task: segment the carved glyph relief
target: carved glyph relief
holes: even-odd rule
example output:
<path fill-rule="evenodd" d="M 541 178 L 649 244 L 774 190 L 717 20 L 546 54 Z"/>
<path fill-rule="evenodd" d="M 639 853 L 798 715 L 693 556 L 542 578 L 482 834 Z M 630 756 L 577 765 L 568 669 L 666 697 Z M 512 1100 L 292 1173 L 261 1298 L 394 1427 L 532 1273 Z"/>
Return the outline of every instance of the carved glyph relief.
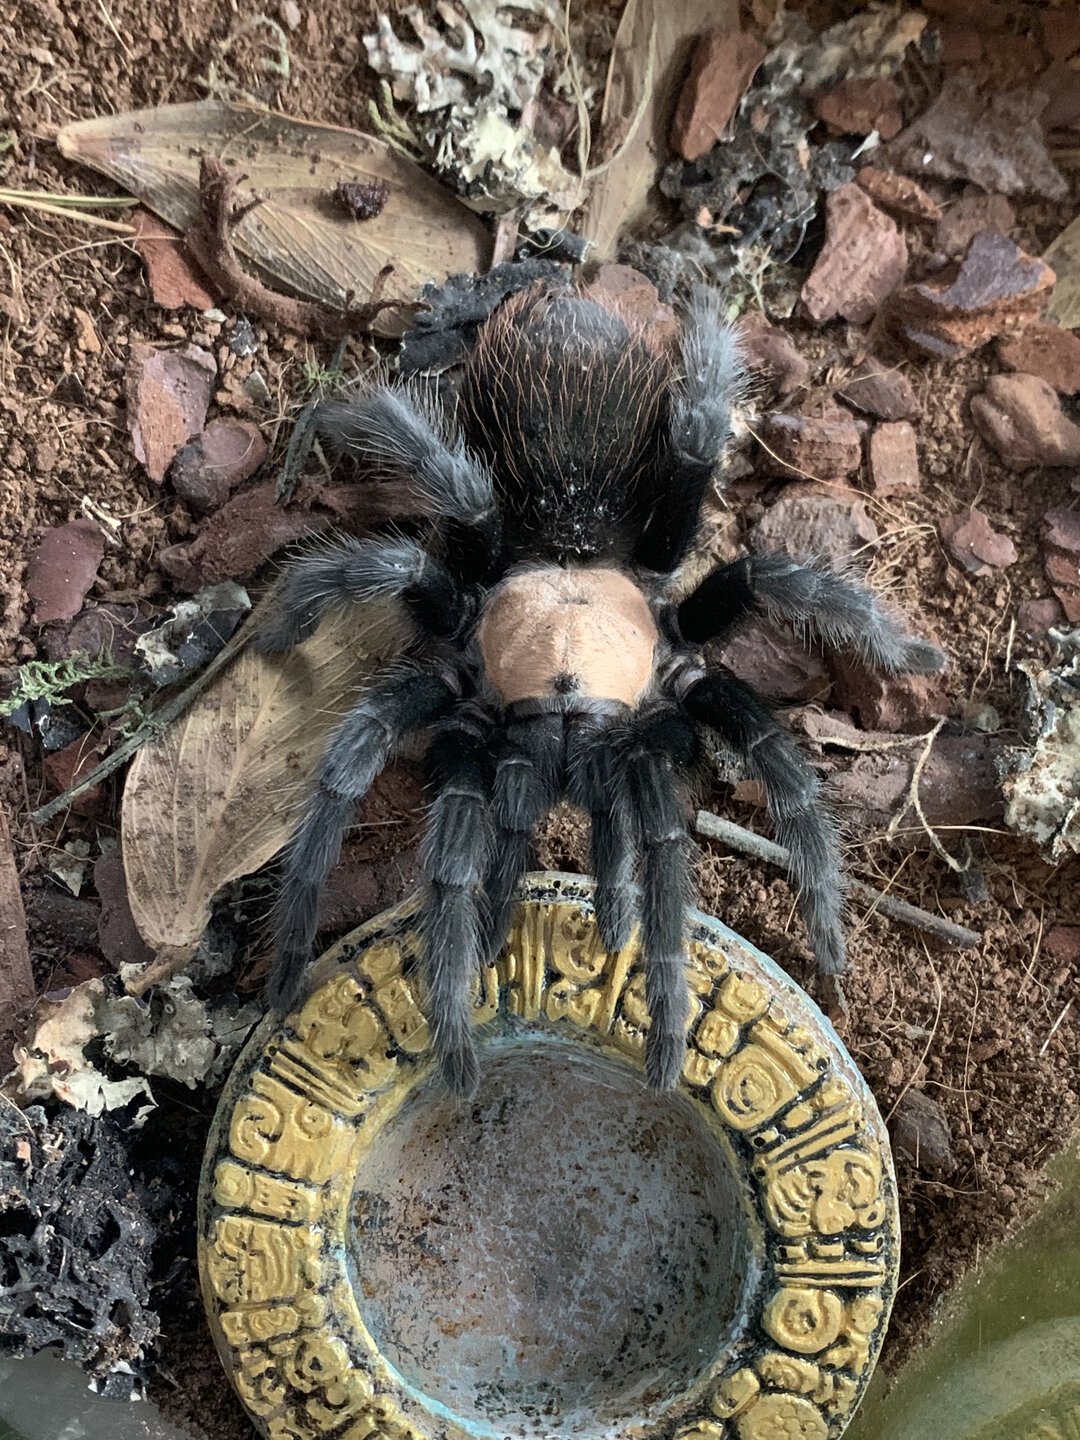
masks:
<path fill-rule="evenodd" d="M 358 1316 L 344 1246 L 354 1174 L 385 1121 L 430 1072 L 418 941 L 407 906 L 355 931 L 322 964 L 327 981 L 275 1032 L 263 1026 L 239 1063 L 223 1097 L 203 1172 L 200 1273 L 215 1339 L 243 1402 L 265 1435 L 301 1440 L 417 1440 L 464 1436 L 466 1432 L 397 1383 Z M 876 1360 L 895 1284 L 898 1250 L 894 1187 L 883 1125 L 836 1038 L 789 981 L 701 919 L 691 939 L 693 1014 L 681 1091 L 725 1143 L 763 1225 L 758 1263 L 746 1300 L 751 1312 L 730 1352 L 716 1356 L 696 1386 L 632 1426 L 640 1440 L 830 1440 L 843 1432 Z M 605 953 L 593 922 L 588 882 L 571 877 L 533 879 L 501 959 L 477 979 L 477 1024 L 551 1026 L 610 1054 L 641 1058 L 648 1021 L 635 937 L 619 956 Z"/>

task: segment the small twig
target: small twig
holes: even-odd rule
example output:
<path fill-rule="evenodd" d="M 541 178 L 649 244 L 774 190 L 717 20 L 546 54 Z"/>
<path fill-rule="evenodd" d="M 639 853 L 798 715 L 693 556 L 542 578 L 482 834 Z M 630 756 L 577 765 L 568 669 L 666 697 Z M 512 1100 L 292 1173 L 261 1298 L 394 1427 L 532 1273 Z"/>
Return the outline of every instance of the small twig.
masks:
<path fill-rule="evenodd" d="M 254 608 L 247 622 L 229 641 L 192 683 L 151 714 L 140 728 L 74 785 L 62 794 L 30 814 L 29 819 L 35 826 L 47 823 L 79 797 L 108 777 L 145 744 L 181 716 L 214 678 L 224 670 L 246 645 L 257 627 L 254 622 L 269 610 L 273 597 L 272 592 Z"/>
<path fill-rule="evenodd" d="M 1039 1059 L 1044 1056 L 1054 1035 L 1065 1019 L 1073 1002 L 1073 997 L 1070 997 L 1065 1006 L 1055 1021 L 1047 1035 L 1038 1053 Z"/>
<path fill-rule="evenodd" d="M 955 924 L 896 897 L 886 894 L 860 880 L 852 879 L 848 881 L 848 892 L 868 901 L 880 913 L 890 918 L 923 930 L 952 945 L 971 949 L 981 944 L 982 937 L 979 933 Z M 790 853 L 783 847 L 736 824 L 705 811 L 698 811 L 694 826 L 697 832 L 709 838 L 716 839 L 738 851 L 786 870 L 790 868 Z"/>
<path fill-rule="evenodd" d="M 293 497 L 295 490 L 317 438 L 316 409 L 324 397 L 322 393 L 316 393 L 303 407 L 299 413 L 289 440 L 283 463 L 275 484 L 275 502 L 286 505 Z M 336 373 L 343 366 L 348 338 L 343 336 L 339 342 L 331 363 L 331 370 Z"/>
<path fill-rule="evenodd" d="M 247 212 L 262 202 L 258 198 L 241 207 L 236 204 L 237 180 L 219 159 L 203 156 L 200 167 L 199 196 L 201 210 L 200 219 L 184 234 L 185 244 L 212 284 L 240 309 L 312 339 L 334 341 L 353 333 L 369 331 L 376 318 L 386 309 L 426 310 L 425 303 L 378 299 L 353 307 L 349 296 L 340 312 L 316 302 L 299 299 L 274 291 L 242 267 L 232 241 L 232 228 Z"/>

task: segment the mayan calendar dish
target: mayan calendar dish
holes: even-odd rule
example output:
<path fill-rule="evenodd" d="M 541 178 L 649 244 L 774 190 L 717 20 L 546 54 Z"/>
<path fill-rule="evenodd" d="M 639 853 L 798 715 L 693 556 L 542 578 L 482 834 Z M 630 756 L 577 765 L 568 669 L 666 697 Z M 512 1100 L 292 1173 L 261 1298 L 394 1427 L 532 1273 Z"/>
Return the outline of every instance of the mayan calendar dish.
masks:
<path fill-rule="evenodd" d="M 482 979 L 481 1091 L 472 1103 L 451 1099 L 433 1069 L 417 995 L 415 909 L 407 904 L 358 929 L 321 960 L 310 999 L 282 1028 L 266 1021 L 245 1050 L 223 1095 L 203 1168 L 200 1271 L 215 1343 L 245 1405 L 266 1435 L 304 1440 L 463 1440 L 468 1437 L 742 1440 L 830 1440 L 843 1432 L 873 1368 L 888 1320 L 898 1265 L 898 1217 L 886 1133 L 873 1101 L 829 1024 L 778 967 L 718 923 L 695 913 L 689 940 L 696 1011 L 680 1090 L 658 1096 L 642 1084 L 644 997 L 632 942 L 619 956 L 606 955 L 596 935 L 588 880 L 541 874 L 528 880 L 506 951 Z"/>

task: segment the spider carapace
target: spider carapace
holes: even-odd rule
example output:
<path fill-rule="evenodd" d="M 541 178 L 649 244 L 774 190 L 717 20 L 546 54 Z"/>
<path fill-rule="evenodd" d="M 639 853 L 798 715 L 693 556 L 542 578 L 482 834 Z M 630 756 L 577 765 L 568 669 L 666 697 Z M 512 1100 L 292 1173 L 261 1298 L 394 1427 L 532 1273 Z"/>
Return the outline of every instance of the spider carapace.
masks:
<path fill-rule="evenodd" d="M 431 801 L 422 848 L 426 887 L 421 916 L 432 1040 L 449 1086 L 465 1096 L 480 1079 L 471 1026 L 477 973 L 505 942 L 517 883 L 528 867 L 533 830 L 558 799 L 567 798 L 590 816 L 597 924 L 602 942 L 621 950 L 639 918 L 647 1008 L 646 1073 L 652 1087 L 671 1088 L 680 1077 L 690 1012 L 684 934 L 692 890 L 687 814 L 689 792 L 705 761 L 707 735 L 766 791 L 778 840 L 788 848 L 803 919 L 820 969 L 833 975 L 845 969 L 839 845 L 818 776 L 768 706 L 721 665 L 707 662 L 702 648 L 748 623 L 778 624 L 854 653 L 884 673 L 932 671 L 945 663 L 940 650 L 910 634 L 864 585 L 813 560 L 755 553 L 717 567 L 681 599 L 672 599 L 673 581 L 695 540 L 703 497 L 723 457 L 743 377 L 738 348 L 715 293 L 696 291 L 683 314 L 678 344 L 667 347 L 617 308 L 568 286 L 545 285 L 507 301 L 481 329 L 451 407 L 413 386 L 374 385 L 319 408 L 319 429 L 345 465 L 411 483 L 432 520 L 430 541 L 395 536 L 344 540 L 296 561 L 285 576 L 277 610 L 257 641 L 265 653 L 285 651 L 311 633 L 329 608 L 392 595 L 414 620 L 407 655 L 373 680 L 331 739 L 303 818 L 284 855 L 269 1000 L 283 1012 L 299 1000 L 315 937 L 318 899 L 358 802 L 401 744 L 424 731 Z"/>

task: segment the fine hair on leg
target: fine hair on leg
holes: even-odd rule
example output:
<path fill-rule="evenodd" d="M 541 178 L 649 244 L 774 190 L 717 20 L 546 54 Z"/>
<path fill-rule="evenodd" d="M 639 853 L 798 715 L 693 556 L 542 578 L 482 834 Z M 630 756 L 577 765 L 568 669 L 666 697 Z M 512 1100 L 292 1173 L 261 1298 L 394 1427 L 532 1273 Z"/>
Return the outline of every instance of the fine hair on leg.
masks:
<path fill-rule="evenodd" d="M 508 722 L 496 756 L 492 802 L 494 837 L 491 864 L 485 886 L 488 908 L 486 919 L 484 952 L 489 964 L 498 955 L 507 937 L 517 884 L 528 867 L 534 830 L 557 799 L 561 787 L 564 717 L 559 714 L 544 714 Z"/>
<path fill-rule="evenodd" d="M 757 613 L 771 622 L 792 627 L 799 634 L 836 649 L 853 651 L 865 664 L 884 673 L 930 673 L 942 669 L 947 657 L 935 646 L 911 634 L 900 620 L 886 609 L 869 587 L 820 561 L 800 561 L 779 553 L 744 557 L 713 572 L 676 608 L 677 627 L 684 640 L 695 645 L 720 638 L 746 618 Z"/>
<path fill-rule="evenodd" d="M 356 807 L 404 737 L 446 715 L 456 700 L 456 692 L 442 675 L 412 667 L 389 674 L 365 693 L 334 734 L 324 756 L 317 784 L 298 826 L 284 852 L 278 894 L 273 913 L 275 955 L 268 985 L 268 1002 L 277 1013 L 286 1013 L 296 1007 L 316 936 L 319 897 L 330 871 L 339 858 L 344 832 Z"/>
<path fill-rule="evenodd" d="M 625 775 L 642 855 L 642 957 L 650 1025 L 646 1041 L 646 1078 L 651 1089 L 666 1090 L 676 1086 L 685 1060 L 686 1035 L 691 1009 L 685 938 L 687 911 L 693 895 L 684 799 L 680 791 L 680 774 L 688 774 L 697 763 L 699 746 L 692 726 L 686 717 L 672 707 L 642 717 L 633 726 L 625 754 Z"/>
<path fill-rule="evenodd" d="M 428 886 L 419 921 L 425 944 L 429 1020 L 434 1049 L 450 1091 L 464 1099 L 474 1095 L 479 1083 L 479 1069 L 472 1035 L 474 994 L 483 959 L 482 886 L 487 872 L 491 847 L 492 736 L 490 723 L 473 714 L 453 718 L 435 732 L 427 758 L 433 797 L 420 855 Z"/>
<path fill-rule="evenodd" d="M 324 615 L 333 608 L 386 596 L 400 597 L 423 627 L 438 636 L 452 636 L 460 628 L 464 615 L 464 599 L 459 583 L 414 540 L 402 538 L 370 539 L 346 538 L 294 561 L 286 571 L 273 612 L 253 641 L 259 653 L 269 654 L 285 652 L 313 634 Z"/>
<path fill-rule="evenodd" d="M 789 851 L 791 877 L 799 899 L 799 906 L 819 970 L 828 976 L 843 973 L 848 965 L 843 930 L 844 883 L 837 826 L 824 804 L 823 783 L 797 745 L 759 698 L 731 675 L 712 670 L 687 691 L 682 701 L 690 716 L 712 729 L 734 756 L 748 778 L 757 779 L 765 788 L 777 841 Z"/>
<path fill-rule="evenodd" d="M 637 860 L 637 842 L 629 792 L 625 781 L 623 749 L 627 731 L 626 724 L 579 716 L 569 731 L 567 748 L 568 798 L 590 815 L 592 865 L 595 878 L 594 904 L 598 931 L 608 953 L 617 954 L 628 943 L 638 909 L 634 878 Z"/>

